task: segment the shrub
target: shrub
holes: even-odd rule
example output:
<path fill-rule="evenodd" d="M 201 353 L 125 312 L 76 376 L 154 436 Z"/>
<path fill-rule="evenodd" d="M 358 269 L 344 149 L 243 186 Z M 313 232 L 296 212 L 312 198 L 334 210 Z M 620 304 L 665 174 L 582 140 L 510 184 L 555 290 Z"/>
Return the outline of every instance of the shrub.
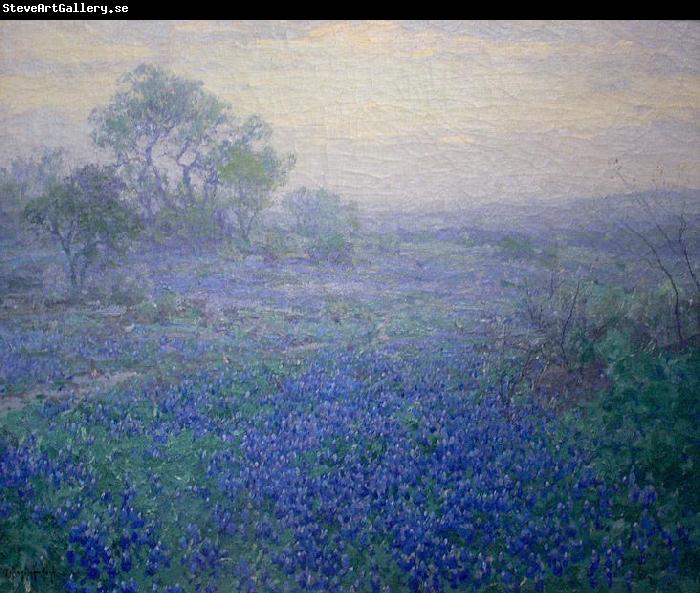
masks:
<path fill-rule="evenodd" d="M 346 263 L 350 261 L 353 248 L 349 236 L 358 229 L 357 206 L 353 203 L 343 202 L 339 196 L 324 189 L 312 190 L 303 187 L 285 196 L 284 207 L 292 218 L 294 230 L 306 240 L 305 252 L 314 261 L 324 261 L 334 263 Z"/>
<path fill-rule="evenodd" d="M 151 300 L 147 300 L 138 304 L 134 309 L 134 313 L 138 321 L 145 324 L 153 324 L 158 322 L 158 309 L 156 303 Z"/>
<path fill-rule="evenodd" d="M 502 255 L 507 258 L 512 259 L 532 259 L 535 255 L 535 250 L 530 238 L 508 236 L 500 240 L 497 245 Z"/>
<path fill-rule="evenodd" d="M 168 292 L 158 297 L 155 301 L 157 312 L 157 319 L 159 323 L 166 323 L 172 319 L 178 312 L 180 305 L 180 301 L 176 295 Z"/>
<path fill-rule="evenodd" d="M 616 331 L 608 335 L 601 350 L 607 356 L 613 387 L 610 392 L 599 396 L 593 403 L 583 409 L 583 424 L 580 417 L 575 421 L 586 429 L 599 464 L 611 476 L 619 478 L 634 472 L 641 480 L 653 480 L 675 499 L 679 506 L 696 512 L 700 511 L 700 476 L 696 470 L 700 465 L 700 424 L 697 419 L 700 406 L 700 350 L 693 348 L 683 354 L 672 354 L 660 352 L 632 352 L 632 346 L 628 338 Z"/>
<path fill-rule="evenodd" d="M 290 250 L 291 246 L 289 238 L 279 229 L 275 228 L 266 229 L 262 234 L 262 238 L 258 244 L 258 249 L 262 254 L 266 261 L 271 262 L 277 260 Z"/>
<path fill-rule="evenodd" d="M 311 190 L 303 187 L 285 196 L 284 206 L 292 218 L 295 231 L 305 237 L 317 237 L 337 233 L 346 233 L 358 229 L 357 208 L 353 202 L 346 203 L 337 195 L 325 189 Z"/>
<path fill-rule="evenodd" d="M 400 252 L 403 241 L 397 233 L 388 232 L 372 233 L 367 239 L 367 247 L 379 255 L 389 254 L 398 255 Z"/>
<path fill-rule="evenodd" d="M 334 234 L 322 235 L 311 240 L 307 244 L 306 251 L 308 256 L 315 262 L 327 262 L 337 264 L 350 262 L 352 257 L 353 249 L 352 245 L 346 237 L 338 233 L 332 233 Z"/>
<path fill-rule="evenodd" d="M 152 324 L 167 324 L 180 310 L 181 306 L 181 302 L 177 296 L 171 293 L 166 293 L 153 300 L 147 300 L 140 303 L 135 307 L 134 312 L 137 318 L 141 323 Z"/>
<path fill-rule="evenodd" d="M 207 203 L 197 202 L 180 208 L 165 208 L 158 212 L 156 219 L 153 235 L 158 242 L 166 242 L 170 239 L 182 243 L 188 244 L 194 248 L 210 245 L 231 238 L 218 218 L 218 209 L 214 203 Z"/>
<path fill-rule="evenodd" d="M 100 282 L 95 289 L 96 295 L 103 301 L 117 305 L 130 306 L 134 306 L 149 298 L 153 287 L 151 283 L 147 278 L 145 273 L 137 273 L 135 270 L 130 273 L 126 273 L 121 270 L 106 271 L 102 276 Z"/>

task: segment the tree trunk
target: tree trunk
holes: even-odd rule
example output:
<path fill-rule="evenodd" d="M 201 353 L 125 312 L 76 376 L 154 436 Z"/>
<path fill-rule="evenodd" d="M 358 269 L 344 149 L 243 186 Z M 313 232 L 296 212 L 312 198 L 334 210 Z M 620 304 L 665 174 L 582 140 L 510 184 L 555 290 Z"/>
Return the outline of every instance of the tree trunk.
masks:
<path fill-rule="evenodd" d="M 68 253 L 69 273 L 69 277 L 71 288 L 72 293 L 76 293 L 79 291 L 78 272 L 77 263 L 74 257 L 72 257 Z"/>
<path fill-rule="evenodd" d="M 236 211 L 236 218 L 238 225 L 238 231 L 239 237 L 243 245 L 246 249 L 250 247 L 250 241 L 249 224 L 246 224 L 245 217 L 244 213 Z"/>

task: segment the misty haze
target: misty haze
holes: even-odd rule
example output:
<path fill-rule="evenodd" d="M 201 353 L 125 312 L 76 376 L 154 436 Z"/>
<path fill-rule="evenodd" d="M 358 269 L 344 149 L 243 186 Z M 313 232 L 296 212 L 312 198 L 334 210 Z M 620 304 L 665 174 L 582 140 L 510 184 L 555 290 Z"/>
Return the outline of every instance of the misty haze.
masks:
<path fill-rule="evenodd" d="M 585 593 L 700 592 L 700 28 L 697 22 L 9 21 L 0 24 L 0 591 L 11 593 Z"/>

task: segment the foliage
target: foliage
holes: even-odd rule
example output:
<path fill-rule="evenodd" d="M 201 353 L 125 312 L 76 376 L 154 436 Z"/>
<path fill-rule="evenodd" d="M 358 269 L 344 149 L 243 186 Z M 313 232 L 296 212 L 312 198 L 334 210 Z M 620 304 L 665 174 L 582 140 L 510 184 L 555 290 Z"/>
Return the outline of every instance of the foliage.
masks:
<path fill-rule="evenodd" d="M 219 175 L 222 185 L 219 201 L 224 211 L 232 214 L 237 238 L 246 246 L 251 245 L 251 233 L 262 212 L 273 204 L 274 191 L 284 184 L 288 173 L 295 161 L 292 155 L 282 158 L 268 145 L 259 148 L 237 145 L 225 152 L 219 170 Z M 266 140 L 267 136 L 261 136 L 261 140 Z"/>
<path fill-rule="evenodd" d="M 64 162 L 65 154 L 62 149 L 52 149 L 44 147 L 38 158 L 15 158 L 8 167 L 0 169 L 0 230 L 6 237 L 10 236 L 16 239 L 21 239 L 21 229 L 20 222 L 22 212 L 30 200 L 34 199 L 46 193 L 50 185 L 57 182 L 64 174 L 65 166 Z"/>
<path fill-rule="evenodd" d="M 46 194 L 31 201 L 25 208 L 24 215 L 27 221 L 40 233 L 48 235 L 58 243 L 67 260 L 69 280 L 74 290 L 82 289 L 88 269 L 100 259 L 122 251 L 128 246 L 128 240 L 134 238 L 138 232 L 139 225 L 132 212 L 121 200 L 123 185 L 111 169 L 94 165 L 87 165 L 73 171 L 71 175 L 59 183 L 52 184 Z"/>
<path fill-rule="evenodd" d="M 142 323 L 155 324 L 166 324 L 170 322 L 180 309 L 181 304 L 181 300 L 171 293 L 165 293 L 156 298 L 145 300 L 139 303 L 135 308 L 135 312 L 137 320 Z"/>
<path fill-rule="evenodd" d="M 193 250 L 218 243 L 228 238 L 218 219 L 219 212 L 216 201 L 205 202 L 201 201 L 176 209 L 167 207 L 162 209 L 156 217 L 154 237 L 162 244 L 175 243 L 182 245 L 190 245 Z"/>
<path fill-rule="evenodd" d="M 677 496 L 679 507 L 700 512 L 700 485 L 697 470 L 700 460 L 698 412 L 700 408 L 700 352 L 696 347 L 684 353 L 634 352 L 627 336 L 615 332 L 599 348 L 608 361 L 613 387 L 610 392 L 600 396 L 586 411 L 586 425 L 600 457 L 601 467 L 611 467 L 618 475 L 626 475 L 633 470 L 640 478 L 652 480 L 670 496 Z"/>
<path fill-rule="evenodd" d="M 277 261 L 288 252 L 294 249 L 294 242 L 283 229 L 274 227 L 272 228 L 265 228 L 262 234 L 262 237 L 257 247 L 267 262 Z"/>
<path fill-rule="evenodd" d="M 536 252 L 534 246 L 529 238 L 525 237 L 508 236 L 501 239 L 497 244 L 500 251 L 505 257 L 512 259 L 529 259 L 533 258 Z"/>
<path fill-rule="evenodd" d="M 487 320 L 487 348 L 490 353 L 488 364 L 489 372 L 488 377 L 499 385 L 502 396 L 508 401 L 515 395 L 536 390 L 538 382 L 549 373 L 555 373 L 558 391 L 566 393 L 568 382 L 580 383 L 581 373 L 584 367 L 594 362 L 593 348 L 595 341 L 601 337 L 610 323 L 610 311 L 598 309 L 600 316 L 592 315 L 590 304 L 596 292 L 596 285 L 583 277 L 569 277 L 556 268 L 534 277 L 538 280 L 528 279 L 519 286 L 519 298 L 515 303 L 513 315 L 492 317 Z"/>
<path fill-rule="evenodd" d="M 383 232 L 379 233 L 369 233 L 365 234 L 365 238 L 368 248 L 379 256 L 389 254 L 396 255 L 400 254 L 403 241 L 397 233 Z"/>
<path fill-rule="evenodd" d="M 155 66 L 142 64 L 120 79 L 126 88 L 117 92 L 106 106 L 94 110 L 91 116 L 94 140 L 98 146 L 109 150 L 114 157 L 116 166 L 128 181 L 130 193 L 138 204 L 146 221 L 153 224 L 157 211 L 164 207 L 175 209 L 195 202 L 199 194 L 209 194 L 216 179 L 216 166 L 211 161 L 212 147 L 237 133 L 230 126 L 230 118 L 227 106 L 211 94 L 203 90 L 201 82 L 186 80 Z"/>
<path fill-rule="evenodd" d="M 351 261 L 353 246 L 347 237 L 339 233 L 333 233 L 331 234 L 321 235 L 308 241 L 306 247 L 306 252 L 313 261 L 320 262 L 327 262 L 335 264 L 348 263 Z"/>
<path fill-rule="evenodd" d="M 351 202 L 347 203 L 343 202 L 339 196 L 325 189 L 311 190 L 303 186 L 285 196 L 284 203 L 285 208 L 292 218 L 294 231 L 305 237 L 314 238 L 329 234 L 354 232 L 359 228 L 359 221 L 357 215 L 357 205 Z"/>
<path fill-rule="evenodd" d="M 568 439 L 589 448 L 593 464 L 606 478 L 626 484 L 628 499 L 621 502 L 626 514 L 648 496 L 660 502 L 657 516 L 669 519 L 682 526 L 684 536 L 695 542 L 700 542 L 700 481 L 697 470 L 700 459 L 700 432 L 698 414 L 700 407 L 700 351 L 695 347 L 683 353 L 635 352 L 629 337 L 613 331 L 600 347 L 610 366 L 613 389 L 600 394 L 590 403 L 576 409 L 564 419 L 563 428 L 568 434 Z M 700 548 L 696 545 L 682 553 L 676 552 L 678 561 L 696 566 L 700 565 Z M 646 553 L 644 540 L 639 538 L 637 545 L 641 553 Z M 691 581 L 687 585 L 691 591 L 694 586 Z"/>
<path fill-rule="evenodd" d="M 697 214 L 692 214 L 685 196 L 674 194 L 669 188 L 658 187 L 652 192 L 637 192 L 624 198 L 622 203 L 612 203 L 610 198 L 605 202 L 609 209 L 603 227 L 608 229 L 615 249 L 620 257 L 629 261 L 641 263 L 659 279 L 668 293 L 669 309 L 673 316 L 674 341 L 682 342 L 690 336 L 700 332 L 700 239 Z M 618 170 L 617 175 L 627 183 Z"/>
<path fill-rule="evenodd" d="M 22 209 L 30 199 L 37 197 L 45 193 L 49 186 L 60 178 L 64 170 L 65 152 L 61 149 L 51 149 L 44 146 L 38 158 L 16 158 L 10 163 L 9 167 L 0 169 L 0 202 L 3 210 L 9 210 Z"/>
<path fill-rule="evenodd" d="M 349 261 L 352 254 L 352 246 L 349 236 L 359 228 L 359 220 L 357 214 L 357 204 L 343 202 L 339 196 L 324 189 L 312 190 L 302 187 L 288 194 L 284 200 L 284 207 L 293 220 L 293 230 L 306 239 L 306 252 L 312 260 L 339 263 Z"/>
<path fill-rule="evenodd" d="M 119 268 L 102 270 L 99 283 L 91 288 L 91 293 L 103 302 L 119 306 L 132 307 L 148 299 L 153 287 L 147 276 L 147 272 L 142 267 L 135 266 L 126 270 Z"/>

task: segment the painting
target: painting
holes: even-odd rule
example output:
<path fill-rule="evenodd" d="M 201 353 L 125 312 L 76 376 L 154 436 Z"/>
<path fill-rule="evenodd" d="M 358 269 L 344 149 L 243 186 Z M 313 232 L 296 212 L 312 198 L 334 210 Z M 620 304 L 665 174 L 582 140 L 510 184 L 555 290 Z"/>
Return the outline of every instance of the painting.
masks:
<path fill-rule="evenodd" d="M 689 21 L 321 21 L 115 20 L 106 7 L 93 7 L 92 20 L 4 20 L 0 25 L 0 590 L 10 593 L 437 593 L 692 592 L 700 589 L 700 23 Z M 2 16 L 23 17 L 7 3 Z"/>

